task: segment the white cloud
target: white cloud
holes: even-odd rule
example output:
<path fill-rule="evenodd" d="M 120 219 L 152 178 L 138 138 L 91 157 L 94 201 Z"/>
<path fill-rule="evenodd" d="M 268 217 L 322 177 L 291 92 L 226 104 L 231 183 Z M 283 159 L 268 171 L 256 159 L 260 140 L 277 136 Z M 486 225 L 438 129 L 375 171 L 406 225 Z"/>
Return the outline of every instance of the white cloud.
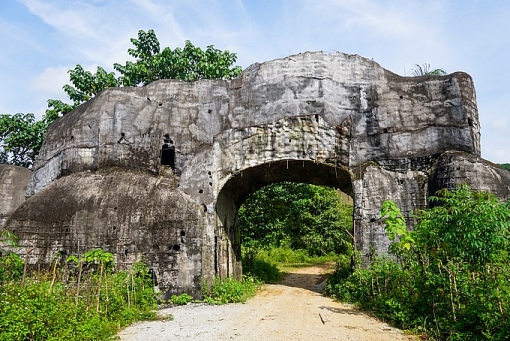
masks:
<path fill-rule="evenodd" d="M 61 97 L 63 93 L 62 87 L 69 82 L 70 84 L 68 72 L 72 67 L 64 66 L 60 67 L 48 67 L 43 70 L 43 72 L 38 75 L 32 80 L 30 85 L 32 90 L 37 92 L 50 98 Z"/>

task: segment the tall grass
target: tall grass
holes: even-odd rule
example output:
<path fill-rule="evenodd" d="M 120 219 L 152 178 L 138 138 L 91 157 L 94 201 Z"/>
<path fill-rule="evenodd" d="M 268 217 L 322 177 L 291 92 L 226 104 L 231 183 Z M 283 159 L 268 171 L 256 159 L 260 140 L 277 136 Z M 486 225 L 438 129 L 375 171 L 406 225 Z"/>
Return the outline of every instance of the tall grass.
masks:
<path fill-rule="evenodd" d="M 26 269 L 18 256 L 12 254 L 0 258 L 0 263 L 4 264 L 6 260 L 9 266 L 4 268 L 0 277 L 0 340 L 54 340 L 107 340 L 118 332 L 120 328 L 138 320 L 154 319 L 157 303 L 151 279 L 148 275 L 148 268 L 142 263 L 136 263 L 130 271 L 113 272 L 113 267 L 105 267 L 92 263 L 79 266 L 69 272 L 66 265 L 61 265 L 56 261 L 48 271 L 20 275 Z M 17 262 L 11 261 L 17 258 Z"/>

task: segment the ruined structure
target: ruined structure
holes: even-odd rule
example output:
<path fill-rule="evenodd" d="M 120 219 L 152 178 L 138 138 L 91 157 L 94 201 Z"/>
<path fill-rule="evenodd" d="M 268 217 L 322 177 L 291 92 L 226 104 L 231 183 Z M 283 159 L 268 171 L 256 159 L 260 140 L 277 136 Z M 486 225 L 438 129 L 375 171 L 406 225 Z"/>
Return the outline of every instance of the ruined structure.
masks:
<path fill-rule="evenodd" d="M 28 184 L 31 174 L 31 170 L 21 167 L 10 165 L 0 164 L 0 228 L 2 227 L 10 215 L 24 202 Z"/>
<path fill-rule="evenodd" d="M 241 276 L 237 210 L 247 196 L 267 184 L 287 180 L 336 187 L 353 197 L 356 245 L 367 261 L 373 252 L 386 253 L 388 241 L 378 217 L 382 202 L 387 199 L 395 200 L 405 213 L 426 206 L 427 197 L 440 188 L 467 181 L 476 189 L 496 191 L 501 198 L 510 196 L 510 173 L 480 158 L 480 130 L 473 81 L 469 75 L 460 72 L 441 77 L 401 77 L 362 57 L 340 53 L 326 54 L 317 52 L 301 54 L 250 66 L 235 80 L 206 80 L 189 83 L 164 79 L 141 88 L 110 88 L 54 123 L 48 131 L 27 190 L 28 199 L 11 215 L 5 226 L 20 236 L 21 252 L 33 249 L 29 256 L 30 263 L 48 263 L 55 252 L 77 255 L 97 247 L 114 253 L 117 265 L 124 268 L 142 257 L 154 272 L 159 288 L 167 294 L 186 292 L 199 296 L 200 281 L 219 276 Z"/>

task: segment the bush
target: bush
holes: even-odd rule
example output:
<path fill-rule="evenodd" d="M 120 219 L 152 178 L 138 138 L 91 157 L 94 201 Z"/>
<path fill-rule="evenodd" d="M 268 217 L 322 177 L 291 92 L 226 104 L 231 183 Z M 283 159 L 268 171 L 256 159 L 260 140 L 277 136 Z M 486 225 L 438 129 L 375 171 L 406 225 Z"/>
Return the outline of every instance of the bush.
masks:
<path fill-rule="evenodd" d="M 460 186 L 454 191 L 443 190 L 430 200 L 437 205 L 414 215 L 418 223 L 411 232 L 405 225 L 405 220 L 394 203 L 384 203 L 382 213 L 390 239 L 396 240 L 389 249 L 399 261 L 378 258 L 366 269 L 357 269 L 348 276 L 343 268 L 329 279 L 325 292 L 338 299 L 354 303 L 364 308 L 374 310 L 377 316 L 382 317 L 400 327 L 413 329 L 434 340 L 510 340 L 510 236 L 510 208 L 507 203 L 502 203 L 490 193 L 473 192 L 466 186 Z"/>
<path fill-rule="evenodd" d="M 131 272 L 121 271 L 114 273 L 104 270 L 109 267 L 91 267 L 87 273 L 80 273 L 80 285 L 78 286 L 77 276 L 71 276 L 71 281 L 63 275 L 68 273 L 58 268 L 58 261 L 55 262 L 51 273 L 38 273 L 27 277 L 23 284 L 19 281 L 22 271 L 24 262 L 10 254 L 0 258 L 0 263 L 13 265 L 8 267 L 10 275 L 6 276 L 6 271 L 2 271 L 4 280 L 0 285 L 0 340 L 107 340 L 117 332 L 120 328 L 138 320 L 155 318 L 156 298 L 147 266 L 142 263 L 135 264 Z M 109 260 L 109 255 L 98 251 L 93 254 L 104 260 Z"/>
<path fill-rule="evenodd" d="M 241 303 L 245 303 L 247 299 L 253 297 L 255 295 L 261 284 L 258 280 L 251 276 L 243 276 L 243 281 L 238 281 L 230 277 L 222 279 L 217 277 L 212 283 L 202 283 L 202 294 L 204 298 L 204 302 L 211 304 Z"/>
<path fill-rule="evenodd" d="M 0 284 L 6 281 L 18 281 L 22 276 L 23 272 L 24 264 L 21 258 L 16 254 L 11 252 L 6 255 L 0 258 Z"/>
<path fill-rule="evenodd" d="M 193 301 L 193 297 L 188 294 L 184 293 L 180 295 L 172 295 L 169 301 L 169 303 L 176 305 L 186 305 L 191 302 Z"/>

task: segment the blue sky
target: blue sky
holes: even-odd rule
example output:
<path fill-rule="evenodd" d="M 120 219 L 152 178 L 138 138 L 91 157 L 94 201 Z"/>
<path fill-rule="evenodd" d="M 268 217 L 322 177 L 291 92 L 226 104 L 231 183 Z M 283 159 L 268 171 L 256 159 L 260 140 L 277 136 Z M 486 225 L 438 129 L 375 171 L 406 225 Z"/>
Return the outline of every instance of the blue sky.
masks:
<path fill-rule="evenodd" d="M 414 64 L 430 63 L 432 68 L 442 68 L 449 72 L 464 71 L 470 74 L 475 82 L 482 133 L 482 157 L 497 163 L 510 163 L 510 116 L 507 111 L 510 100 L 510 1 L 494 0 L 184 0 L 0 0 L 0 113 L 33 112 L 39 118 L 44 112 L 48 98 L 66 99 L 61 87 L 69 82 L 67 71 L 78 64 L 92 71 L 99 65 L 111 71 L 113 63 L 129 60 L 127 49 L 131 47 L 129 39 L 137 36 L 138 30 L 154 29 L 162 47 L 182 47 L 186 39 L 203 48 L 210 45 L 238 53 L 238 65 L 244 68 L 255 62 L 262 62 L 305 51 L 343 52 L 372 58 L 385 68 L 401 75 L 409 74 Z"/>

